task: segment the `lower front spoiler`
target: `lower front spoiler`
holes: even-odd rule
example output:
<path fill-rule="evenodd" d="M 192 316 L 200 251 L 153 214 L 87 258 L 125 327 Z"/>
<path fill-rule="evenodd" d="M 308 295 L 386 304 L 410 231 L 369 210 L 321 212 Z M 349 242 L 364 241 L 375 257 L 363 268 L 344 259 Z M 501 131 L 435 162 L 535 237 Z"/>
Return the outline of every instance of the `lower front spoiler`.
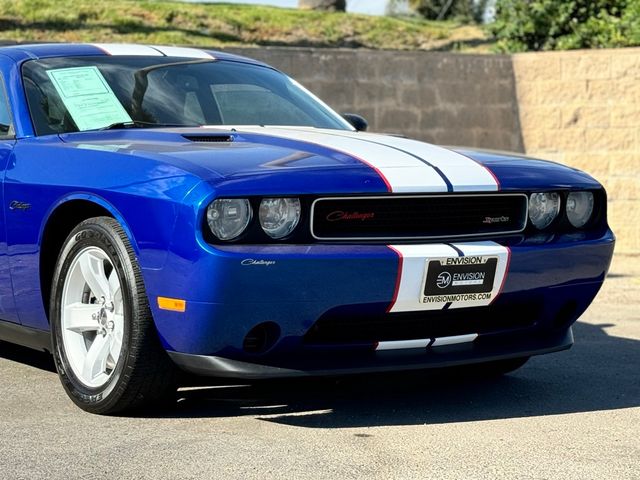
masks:
<path fill-rule="evenodd" d="M 480 337 L 474 342 L 464 344 L 372 352 L 361 352 L 357 355 L 339 355 L 333 354 L 306 356 L 292 355 L 286 360 L 256 363 L 215 356 L 195 355 L 169 351 L 168 353 L 175 364 L 184 371 L 201 376 L 221 377 L 241 379 L 258 379 L 339 375 L 424 369 L 448 367 L 545 354 L 569 349 L 573 344 L 573 334 L 570 328 L 564 331 L 546 335 L 534 334 L 525 338 Z"/>

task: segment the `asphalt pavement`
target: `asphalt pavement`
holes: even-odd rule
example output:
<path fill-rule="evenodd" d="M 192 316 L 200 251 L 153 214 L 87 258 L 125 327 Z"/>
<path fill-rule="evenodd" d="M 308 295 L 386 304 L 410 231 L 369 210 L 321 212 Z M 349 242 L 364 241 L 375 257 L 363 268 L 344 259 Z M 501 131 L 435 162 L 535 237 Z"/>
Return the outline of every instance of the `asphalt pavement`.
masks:
<path fill-rule="evenodd" d="M 180 391 L 176 408 L 141 417 L 102 417 L 84 413 L 67 400 L 48 355 L 0 343 L 0 479 L 185 479 L 189 478 L 258 479 L 442 478 L 451 479 L 640 479 L 640 257 L 616 257 L 607 282 L 593 305 L 574 327 L 576 345 L 569 351 L 535 358 L 515 373 L 492 381 L 441 378 L 420 374 L 357 378 L 339 381 L 288 381 L 246 386 L 199 387 Z"/>

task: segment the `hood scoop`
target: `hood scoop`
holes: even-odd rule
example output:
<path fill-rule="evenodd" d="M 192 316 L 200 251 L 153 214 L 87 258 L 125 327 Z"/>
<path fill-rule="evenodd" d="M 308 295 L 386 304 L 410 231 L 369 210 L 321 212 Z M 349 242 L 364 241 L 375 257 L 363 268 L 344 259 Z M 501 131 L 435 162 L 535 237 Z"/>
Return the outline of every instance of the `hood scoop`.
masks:
<path fill-rule="evenodd" d="M 188 135 L 181 135 L 186 139 L 193 142 L 218 143 L 232 142 L 235 138 L 231 135 L 225 134 L 186 134 Z"/>

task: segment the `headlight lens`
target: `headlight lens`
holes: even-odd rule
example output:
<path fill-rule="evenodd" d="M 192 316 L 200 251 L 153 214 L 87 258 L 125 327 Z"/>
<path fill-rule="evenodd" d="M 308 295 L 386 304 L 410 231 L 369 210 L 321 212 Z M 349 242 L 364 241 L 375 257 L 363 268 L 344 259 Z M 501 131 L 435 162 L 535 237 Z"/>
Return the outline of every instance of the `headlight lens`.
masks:
<path fill-rule="evenodd" d="M 259 219 L 262 227 L 266 234 L 275 239 L 283 238 L 290 234 L 296 227 L 300 219 L 301 205 L 298 198 L 264 198 L 261 202 L 259 210 Z"/>
<path fill-rule="evenodd" d="M 543 229 L 550 225 L 557 216 L 560 210 L 560 198 L 558 193 L 552 192 L 547 193 L 534 193 L 530 195 L 529 204 L 529 217 L 533 225 L 539 229 Z"/>
<path fill-rule="evenodd" d="M 592 192 L 573 192 L 568 195 L 566 209 L 567 217 L 570 223 L 576 228 L 581 228 L 589 221 L 593 212 L 594 204 L 594 198 Z"/>
<path fill-rule="evenodd" d="M 220 240 L 231 240 L 237 237 L 245 231 L 251 220 L 252 216 L 252 210 L 248 199 L 217 199 L 211 203 L 207 209 L 207 222 L 213 234 Z"/>

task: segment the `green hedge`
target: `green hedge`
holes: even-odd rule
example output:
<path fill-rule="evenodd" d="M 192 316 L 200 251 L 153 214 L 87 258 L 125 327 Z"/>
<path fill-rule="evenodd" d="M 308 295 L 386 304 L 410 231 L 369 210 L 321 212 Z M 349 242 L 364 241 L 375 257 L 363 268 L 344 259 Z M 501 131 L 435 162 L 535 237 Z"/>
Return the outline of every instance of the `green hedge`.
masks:
<path fill-rule="evenodd" d="M 496 21 L 487 27 L 497 41 L 497 50 L 505 52 L 578 49 L 583 48 L 608 48 L 640 45 L 640 0 L 496 0 Z"/>

